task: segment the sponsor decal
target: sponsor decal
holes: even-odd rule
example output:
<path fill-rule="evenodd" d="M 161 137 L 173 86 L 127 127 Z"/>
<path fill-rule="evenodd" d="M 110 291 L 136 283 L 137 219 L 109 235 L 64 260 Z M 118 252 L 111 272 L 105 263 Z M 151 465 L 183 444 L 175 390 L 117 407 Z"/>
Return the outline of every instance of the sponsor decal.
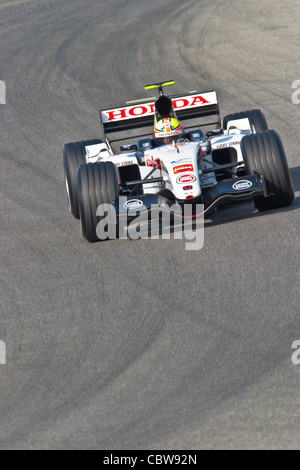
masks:
<path fill-rule="evenodd" d="M 223 148 L 228 147 L 229 144 L 228 143 L 224 143 L 222 144 L 216 145 L 216 148 L 219 149 Z"/>
<path fill-rule="evenodd" d="M 131 165 L 136 164 L 136 161 L 134 160 L 125 160 L 123 161 L 115 162 L 115 166 L 117 167 Z"/>
<path fill-rule="evenodd" d="M 248 189 L 252 186 L 252 182 L 248 180 L 240 180 L 232 185 L 232 188 L 235 190 L 244 190 Z"/>
<path fill-rule="evenodd" d="M 234 145 L 239 145 L 240 143 L 240 141 L 232 141 L 232 140 L 226 143 L 218 144 L 215 145 L 216 150 L 217 149 L 225 148 L 229 146 L 230 147 Z"/>
<path fill-rule="evenodd" d="M 141 200 L 135 199 L 133 199 L 126 202 L 125 203 L 123 207 L 129 209 L 136 209 L 142 206 L 143 206 L 143 202 Z"/>
<path fill-rule="evenodd" d="M 119 120 L 136 118 L 153 115 L 154 113 L 154 103 L 153 102 L 149 103 L 141 104 L 101 111 L 101 114 L 103 122 L 119 121 Z M 218 103 L 217 102 L 216 93 L 214 92 L 205 92 L 205 93 L 186 96 L 176 98 L 172 99 L 173 106 L 174 110 L 190 108 L 195 108 Z"/>
<path fill-rule="evenodd" d="M 183 172 L 193 172 L 194 170 L 193 165 L 191 164 L 188 164 L 184 165 L 174 166 L 173 169 L 174 174 L 180 173 Z"/>
<path fill-rule="evenodd" d="M 146 166 L 151 167 L 156 167 L 158 165 L 157 169 L 161 169 L 160 163 L 160 159 L 152 156 L 146 156 Z"/>
<path fill-rule="evenodd" d="M 179 183 L 188 183 L 196 181 L 196 177 L 193 175 L 182 175 L 178 177 L 177 176 L 176 182 Z"/>
<path fill-rule="evenodd" d="M 182 158 L 178 160 L 176 160 L 171 162 L 171 165 L 178 165 L 186 163 L 192 163 L 192 159 L 189 157 L 184 157 L 186 158 Z"/>
<path fill-rule="evenodd" d="M 172 135 L 170 136 L 177 135 L 177 130 L 173 130 L 167 131 L 167 130 L 166 128 L 166 132 L 156 132 L 155 136 L 158 137 L 170 137 L 168 136 Z"/>

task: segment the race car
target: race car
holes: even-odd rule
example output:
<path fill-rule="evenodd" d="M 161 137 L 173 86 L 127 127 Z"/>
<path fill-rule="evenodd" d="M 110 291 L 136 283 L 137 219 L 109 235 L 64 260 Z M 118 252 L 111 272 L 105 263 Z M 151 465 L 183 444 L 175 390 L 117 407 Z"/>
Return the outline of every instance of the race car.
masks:
<path fill-rule="evenodd" d="M 258 108 L 226 115 L 221 122 L 216 90 L 199 93 L 194 91 L 165 95 L 164 87 L 175 84 L 174 80 L 147 84 L 145 90 L 158 89 L 158 96 L 128 102 L 123 106 L 99 111 L 103 139 L 67 143 L 63 150 L 63 159 L 66 190 L 70 211 L 75 218 L 80 219 L 83 237 L 90 242 L 99 241 L 98 224 L 105 219 L 107 238 L 116 238 L 108 227 L 115 227 L 119 222 L 134 216 L 141 208 L 151 211 L 152 206 L 167 208 L 181 207 L 187 204 L 203 204 L 203 215 L 209 214 L 220 206 L 252 198 L 257 211 L 263 211 L 287 207 L 293 203 L 294 192 L 286 157 L 282 142 L 277 132 L 269 129 L 264 115 Z M 114 207 L 114 215 L 109 218 L 107 210 L 102 212 L 101 208 Z"/>

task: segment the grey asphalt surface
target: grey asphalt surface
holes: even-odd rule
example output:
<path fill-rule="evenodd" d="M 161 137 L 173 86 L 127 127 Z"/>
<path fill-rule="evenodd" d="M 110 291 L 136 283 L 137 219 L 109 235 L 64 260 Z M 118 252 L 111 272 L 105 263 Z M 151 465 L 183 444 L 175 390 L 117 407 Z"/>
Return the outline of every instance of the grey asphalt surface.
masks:
<path fill-rule="evenodd" d="M 300 189 L 300 107 L 291 102 L 293 81 L 300 80 L 299 63 L 300 2 L 226 0 L 222 1 L 136 0 L 65 0 L 0 1 L 0 79 L 6 82 L 6 105 L 0 105 L 0 238 L 1 242 L 0 301 L 0 339 L 6 343 L 6 364 L 0 366 L 0 449 L 300 449 L 300 367 L 291 362 L 293 340 L 300 339 L 299 275 Z M 251 204 L 222 210 L 206 221 L 204 249 L 186 252 L 184 240 L 121 240 L 89 245 L 81 236 L 79 223 L 68 212 L 63 178 L 62 149 L 66 142 L 100 137 L 98 110 L 145 96 L 144 84 L 163 79 L 176 79 L 173 91 L 217 89 L 222 114 L 261 107 L 270 125 L 282 136 L 297 197 L 289 209 L 257 215 Z"/>

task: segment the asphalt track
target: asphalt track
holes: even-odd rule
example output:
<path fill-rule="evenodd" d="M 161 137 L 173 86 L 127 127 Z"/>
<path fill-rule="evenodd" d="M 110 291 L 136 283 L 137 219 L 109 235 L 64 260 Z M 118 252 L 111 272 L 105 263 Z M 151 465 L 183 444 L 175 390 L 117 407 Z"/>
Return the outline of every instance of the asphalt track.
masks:
<path fill-rule="evenodd" d="M 300 339 L 299 253 L 300 211 L 300 105 L 292 104 L 292 83 L 298 79 L 300 2 L 226 0 L 222 1 L 136 0 L 66 0 L 0 1 L 0 79 L 6 81 L 6 105 L 0 105 L 1 138 L 0 155 L 1 168 L 0 177 L 1 296 L 0 339 L 6 343 L 6 364 L 0 366 L 0 449 L 300 449 L 300 367 L 291 363 L 293 341 Z M 79 223 L 68 214 L 63 178 L 62 149 L 66 142 L 99 137 L 98 110 L 145 96 L 144 84 L 162 79 L 176 79 L 175 91 L 217 89 L 222 114 L 261 107 L 270 125 L 282 136 L 297 197 L 290 208 L 258 215 L 249 204 L 221 211 L 206 222 L 204 248 L 198 251 L 186 251 L 184 240 L 120 240 L 90 245 L 82 239 Z"/>

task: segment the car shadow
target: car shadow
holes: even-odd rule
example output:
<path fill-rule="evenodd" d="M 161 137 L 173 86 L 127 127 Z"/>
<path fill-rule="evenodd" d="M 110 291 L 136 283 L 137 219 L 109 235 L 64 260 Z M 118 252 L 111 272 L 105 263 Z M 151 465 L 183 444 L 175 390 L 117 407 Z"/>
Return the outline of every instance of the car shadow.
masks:
<path fill-rule="evenodd" d="M 262 212 L 258 212 L 254 206 L 253 201 L 249 201 L 240 203 L 236 203 L 229 206 L 220 207 L 205 220 L 205 228 L 212 226 L 228 223 L 250 218 L 263 217 L 267 215 L 284 212 L 287 213 L 300 209 L 300 196 L 296 196 L 291 206 L 279 209 Z M 300 167 L 295 167 L 290 169 L 290 171 L 295 193 L 300 192 Z"/>
<path fill-rule="evenodd" d="M 295 192 L 300 191 L 300 166 L 292 168 L 291 167 L 290 172 L 293 183 Z"/>
<path fill-rule="evenodd" d="M 261 212 L 257 211 L 252 200 L 241 202 L 237 202 L 232 204 L 219 207 L 211 214 L 204 218 L 204 229 L 218 225 L 227 224 L 251 218 L 256 218 L 278 213 L 288 213 L 300 209 L 300 195 L 296 196 L 291 206 L 284 208 Z M 159 219 L 158 224 L 154 229 L 150 222 L 145 224 L 145 238 L 158 238 L 164 234 L 175 234 L 183 231 L 183 224 L 182 219 L 169 220 L 169 224 L 163 227 Z M 300 167 L 290 168 L 290 172 L 293 183 L 295 193 L 300 191 Z M 201 220 L 198 221 L 199 225 L 192 221 L 186 225 L 186 229 L 190 229 L 194 231 L 198 228 L 202 228 Z"/>
<path fill-rule="evenodd" d="M 228 224 L 232 222 L 240 221 L 246 219 L 262 217 L 273 214 L 280 213 L 288 213 L 300 209 L 300 196 L 295 198 L 291 206 L 284 208 L 273 210 L 265 211 L 261 212 L 257 211 L 253 204 L 247 203 L 242 204 L 235 208 L 231 207 L 223 210 L 219 210 L 210 216 L 210 219 L 205 220 L 205 228 L 213 227 L 217 225 Z"/>

